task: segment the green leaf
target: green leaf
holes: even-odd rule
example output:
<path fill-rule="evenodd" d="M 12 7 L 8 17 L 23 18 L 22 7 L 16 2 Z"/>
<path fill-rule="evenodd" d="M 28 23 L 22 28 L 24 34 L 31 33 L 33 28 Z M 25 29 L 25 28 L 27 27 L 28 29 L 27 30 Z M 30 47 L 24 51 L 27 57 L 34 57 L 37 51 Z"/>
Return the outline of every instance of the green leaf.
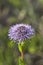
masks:
<path fill-rule="evenodd" d="M 19 56 L 18 63 L 20 65 L 25 65 L 24 59 L 23 59 L 20 57 Z"/>
<path fill-rule="evenodd" d="M 19 44 L 18 42 L 18 47 L 20 52 L 24 51 L 23 50 L 23 48 L 24 42 L 20 42 Z"/>
<path fill-rule="evenodd" d="M 8 47 L 10 47 L 10 48 L 14 47 L 15 42 L 11 41 L 9 42 L 8 43 Z"/>

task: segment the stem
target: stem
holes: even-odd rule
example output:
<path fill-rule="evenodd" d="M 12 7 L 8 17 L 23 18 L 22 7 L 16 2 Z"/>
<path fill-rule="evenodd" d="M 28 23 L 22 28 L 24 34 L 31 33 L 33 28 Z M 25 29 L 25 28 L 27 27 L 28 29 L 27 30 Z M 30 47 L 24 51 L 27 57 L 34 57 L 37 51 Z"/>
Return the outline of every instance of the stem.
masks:
<path fill-rule="evenodd" d="M 22 51 L 21 54 L 21 58 L 24 59 L 24 55 Z"/>
<path fill-rule="evenodd" d="M 21 56 L 20 54 L 19 61 L 19 65 L 25 65 L 24 61 L 24 57 L 23 48 L 23 44 L 18 44 L 18 46 Z"/>

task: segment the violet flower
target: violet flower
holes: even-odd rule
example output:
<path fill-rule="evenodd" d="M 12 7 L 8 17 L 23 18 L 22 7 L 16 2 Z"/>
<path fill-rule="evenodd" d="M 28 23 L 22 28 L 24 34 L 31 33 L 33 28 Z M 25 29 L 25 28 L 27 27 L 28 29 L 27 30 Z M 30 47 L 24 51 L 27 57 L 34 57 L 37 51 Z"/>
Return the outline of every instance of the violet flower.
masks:
<path fill-rule="evenodd" d="M 26 39 L 30 39 L 34 34 L 35 31 L 34 30 L 31 26 L 32 25 L 24 24 L 17 24 L 12 26 L 11 26 L 8 32 L 8 35 L 11 40 L 20 42 L 26 40 Z"/>

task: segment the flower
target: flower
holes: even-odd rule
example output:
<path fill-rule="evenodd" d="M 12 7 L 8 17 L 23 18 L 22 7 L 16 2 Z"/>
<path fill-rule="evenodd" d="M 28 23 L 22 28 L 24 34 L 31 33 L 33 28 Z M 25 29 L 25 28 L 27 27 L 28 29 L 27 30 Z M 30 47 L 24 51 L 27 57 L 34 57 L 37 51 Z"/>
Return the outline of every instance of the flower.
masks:
<path fill-rule="evenodd" d="M 18 24 L 11 26 L 8 32 L 8 35 L 11 40 L 16 41 L 23 41 L 27 39 L 30 39 L 34 34 L 34 29 L 30 26 L 32 25 L 24 24 Z"/>

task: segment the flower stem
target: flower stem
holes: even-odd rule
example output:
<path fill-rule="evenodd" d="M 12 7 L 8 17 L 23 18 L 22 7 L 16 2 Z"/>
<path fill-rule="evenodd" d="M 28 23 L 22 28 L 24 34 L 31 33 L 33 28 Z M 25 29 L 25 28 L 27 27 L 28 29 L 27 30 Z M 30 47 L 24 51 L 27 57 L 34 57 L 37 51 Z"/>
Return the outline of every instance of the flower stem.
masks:
<path fill-rule="evenodd" d="M 25 65 L 24 58 L 23 48 L 23 44 L 18 44 L 18 46 L 21 56 L 20 54 L 19 61 L 19 65 Z"/>
<path fill-rule="evenodd" d="M 24 55 L 22 51 L 21 54 L 21 58 L 24 59 Z"/>

